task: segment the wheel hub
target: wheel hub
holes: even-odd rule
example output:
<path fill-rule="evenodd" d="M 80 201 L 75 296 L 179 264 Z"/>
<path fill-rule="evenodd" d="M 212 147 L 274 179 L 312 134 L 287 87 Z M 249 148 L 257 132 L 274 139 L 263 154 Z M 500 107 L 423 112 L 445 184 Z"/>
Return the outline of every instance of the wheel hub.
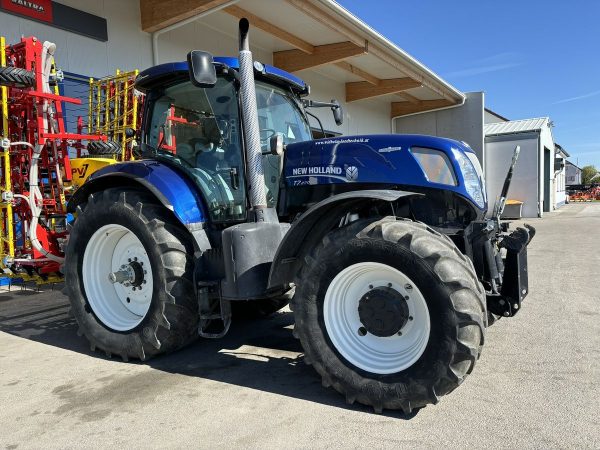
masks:
<path fill-rule="evenodd" d="M 379 337 L 389 337 L 398 334 L 400 331 L 409 320 L 409 309 L 404 296 L 394 289 L 390 287 L 381 286 L 373 289 L 364 294 L 359 302 L 358 310 L 360 321 L 365 327 L 367 332 Z"/>
<path fill-rule="evenodd" d="M 144 282 L 144 273 L 143 264 L 136 261 L 130 261 L 129 264 L 125 264 L 121 265 L 120 270 L 109 273 L 108 279 L 113 283 L 120 283 L 127 287 L 131 286 L 138 287 Z"/>
<path fill-rule="evenodd" d="M 338 352 L 350 363 L 363 370 L 378 374 L 391 374 L 404 370 L 416 362 L 424 352 L 430 336 L 430 318 L 426 300 L 414 282 L 404 273 L 389 265 L 371 261 L 364 261 L 346 267 L 334 277 L 327 288 L 323 304 L 323 317 L 328 336 Z M 391 321 L 392 325 L 386 326 L 387 318 L 384 318 L 381 328 L 367 311 L 372 310 L 375 317 L 380 316 L 379 309 L 392 311 L 389 315 L 393 317 Z M 362 297 L 374 295 L 375 298 L 383 298 L 383 308 L 371 307 L 368 299 L 361 303 Z M 408 321 L 402 318 L 406 316 L 405 306 L 408 310 Z M 380 337 L 372 332 L 385 336 Z M 369 331 L 364 323 L 370 327 Z M 381 300 L 373 303 L 378 304 Z"/>

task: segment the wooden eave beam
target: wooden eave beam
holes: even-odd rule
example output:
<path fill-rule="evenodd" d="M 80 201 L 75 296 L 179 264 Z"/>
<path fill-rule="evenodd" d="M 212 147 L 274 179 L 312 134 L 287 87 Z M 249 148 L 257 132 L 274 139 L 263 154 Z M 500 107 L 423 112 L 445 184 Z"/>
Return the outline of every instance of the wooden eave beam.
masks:
<path fill-rule="evenodd" d="M 366 42 L 362 46 L 351 42 L 341 42 L 337 43 L 315 46 L 313 54 L 308 54 L 300 50 L 290 50 L 275 52 L 273 54 L 273 65 L 281 69 L 290 72 L 295 72 L 341 61 L 356 56 L 368 53 L 368 46 Z"/>
<path fill-rule="evenodd" d="M 150 32 L 155 32 L 174 24 L 225 4 L 229 0 L 140 0 L 141 25 L 143 31 Z"/>
<path fill-rule="evenodd" d="M 315 50 L 315 46 L 300 38 L 282 29 L 247 11 L 235 5 L 234 5 L 223 8 L 223 11 L 237 18 L 247 18 L 251 25 L 283 41 L 288 43 L 297 49 L 309 54 L 313 54 Z"/>
<path fill-rule="evenodd" d="M 336 66 L 361 78 L 367 82 L 373 85 L 378 85 L 381 80 L 365 71 L 351 64 L 346 61 L 341 61 L 334 64 L 337 65 Z"/>
<path fill-rule="evenodd" d="M 391 105 L 391 118 L 395 117 L 437 109 L 454 105 L 457 103 L 444 99 L 437 99 L 435 100 L 422 100 L 416 104 L 409 101 L 401 102 L 393 102 Z"/>
<path fill-rule="evenodd" d="M 420 87 L 422 83 L 407 77 L 406 78 L 386 79 L 381 79 L 377 85 L 373 85 L 366 81 L 346 83 L 346 102 L 350 102 L 379 96 L 401 92 L 410 89 Z"/>

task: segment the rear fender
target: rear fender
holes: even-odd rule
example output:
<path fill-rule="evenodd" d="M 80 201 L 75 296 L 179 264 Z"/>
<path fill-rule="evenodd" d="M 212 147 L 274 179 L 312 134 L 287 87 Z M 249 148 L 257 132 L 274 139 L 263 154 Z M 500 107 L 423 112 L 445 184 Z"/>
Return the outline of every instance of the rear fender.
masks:
<path fill-rule="evenodd" d="M 89 195 L 109 188 L 126 187 L 143 188 L 155 196 L 157 200 L 173 213 L 178 220 L 192 233 L 203 228 L 208 215 L 197 188 L 187 176 L 173 168 L 160 162 L 148 160 L 129 162 L 110 165 L 99 170 L 91 175 L 86 183 L 76 190 L 68 204 L 68 212 L 74 212 L 79 204 L 86 201 Z"/>
<path fill-rule="evenodd" d="M 330 231 L 341 218 L 361 205 L 365 205 L 375 200 L 390 202 L 396 201 L 403 197 L 418 196 L 422 194 L 412 192 L 388 190 L 362 190 L 338 194 L 321 201 L 310 208 L 299 217 L 292 225 L 279 246 L 274 258 L 269 277 L 269 287 L 271 288 L 283 285 L 288 283 L 292 283 L 301 262 L 301 257 Z"/>

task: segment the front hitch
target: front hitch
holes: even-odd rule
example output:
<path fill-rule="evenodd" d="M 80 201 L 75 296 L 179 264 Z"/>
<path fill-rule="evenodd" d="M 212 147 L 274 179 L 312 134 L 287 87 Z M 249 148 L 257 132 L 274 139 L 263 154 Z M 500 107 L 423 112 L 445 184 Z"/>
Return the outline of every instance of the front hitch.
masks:
<path fill-rule="evenodd" d="M 485 220 L 472 222 L 465 231 L 465 239 L 467 254 L 472 260 L 479 279 L 485 287 L 488 311 L 496 315 L 506 317 L 512 317 L 520 310 L 522 302 L 529 292 L 527 264 L 527 246 L 535 234 L 535 228 L 525 223 L 525 228 L 518 228 L 509 234 L 502 233 L 508 229 L 507 224 L 500 224 L 495 220 Z M 502 258 L 502 249 L 506 250 L 506 255 Z"/>

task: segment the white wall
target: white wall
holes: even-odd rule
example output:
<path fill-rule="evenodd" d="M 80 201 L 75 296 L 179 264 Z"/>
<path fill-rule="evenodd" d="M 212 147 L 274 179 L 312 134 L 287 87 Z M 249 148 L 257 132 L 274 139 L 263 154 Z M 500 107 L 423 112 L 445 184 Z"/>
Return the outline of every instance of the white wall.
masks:
<path fill-rule="evenodd" d="M 543 126 L 540 132 L 540 145 L 542 150 L 539 169 L 541 183 L 540 184 L 541 196 L 540 201 L 543 203 L 546 194 L 544 187 L 546 183 L 550 186 L 549 212 L 553 209 L 552 204 L 552 194 L 555 190 L 554 181 L 554 170 L 555 148 L 555 144 L 553 139 L 552 130 L 549 124 Z M 550 154 L 550 164 L 548 170 L 544 172 L 544 162 L 543 158 L 545 149 L 549 150 Z"/>
<path fill-rule="evenodd" d="M 484 122 L 485 124 L 494 123 L 505 122 L 507 121 L 486 110 L 484 110 Z"/>
<path fill-rule="evenodd" d="M 521 151 L 516 165 L 508 195 L 508 198 L 524 202 L 522 211 L 523 217 L 538 217 L 542 199 L 538 190 L 539 180 L 538 167 L 540 159 L 540 151 L 538 133 L 526 134 L 492 137 L 486 138 L 485 150 L 486 154 L 486 162 L 485 169 L 488 198 L 490 205 L 490 210 L 499 196 L 510 165 L 515 145 L 521 145 Z"/>
<path fill-rule="evenodd" d="M 566 167 L 563 167 L 560 171 L 556 172 L 554 177 L 555 195 L 553 206 L 554 209 L 557 209 L 565 203 L 566 199 L 566 184 L 565 186 L 566 178 Z"/>
<path fill-rule="evenodd" d="M 445 137 L 467 142 L 475 152 L 483 166 L 485 161 L 484 152 L 484 133 L 483 129 L 484 119 L 484 92 L 479 92 L 466 93 L 467 98 L 463 106 L 438 111 L 428 112 L 395 119 L 395 132 L 409 134 L 422 134 Z"/>
<path fill-rule="evenodd" d="M 331 110 L 327 108 L 313 108 L 308 110 L 321 119 L 324 129 L 348 135 L 365 134 L 391 134 L 390 106 L 388 102 L 373 100 L 366 100 L 349 103 L 345 103 L 345 85 L 323 76 L 315 72 L 305 71 L 297 74 L 311 86 L 311 99 L 322 101 L 338 100 L 344 109 L 344 123 L 339 127 L 335 124 Z M 319 127 L 314 119 L 310 119 L 312 127 Z"/>
<path fill-rule="evenodd" d="M 61 0 L 61 3 L 107 19 L 109 41 L 103 42 L 52 27 L 48 25 L 0 12 L 0 34 L 6 38 L 8 45 L 18 42 L 22 36 L 35 36 L 42 40 L 54 42 L 57 46 L 56 60 L 58 65 L 62 70 L 88 76 L 101 77 L 113 74 L 117 68 L 126 71 L 150 66 L 152 57 L 150 35 L 140 30 L 140 21 L 139 2 L 131 0 L 97 0 L 93 2 L 77 0 Z"/>

